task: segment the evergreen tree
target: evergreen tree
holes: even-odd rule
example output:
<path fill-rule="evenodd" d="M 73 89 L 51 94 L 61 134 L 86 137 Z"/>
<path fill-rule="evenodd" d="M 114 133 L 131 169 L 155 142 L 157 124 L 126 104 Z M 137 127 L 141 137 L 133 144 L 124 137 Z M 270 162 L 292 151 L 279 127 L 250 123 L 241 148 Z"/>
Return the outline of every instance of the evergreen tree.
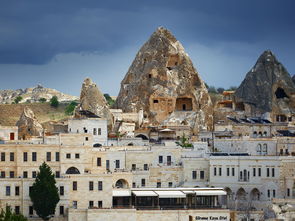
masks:
<path fill-rule="evenodd" d="M 59 106 L 59 102 L 57 96 L 53 96 L 50 100 L 50 105 L 53 107 L 57 108 Z"/>
<path fill-rule="evenodd" d="M 0 217 L 0 221 L 28 221 L 27 218 L 26 218 L 21 214 L 17 214 L 13 212 L 12 211 L 10 207 L 8 205 L 5 210 L 5 212 L 2 208 L 1 210 Z"/>
<path fill-rule="evenodd" d="M 54 176 L 50 167 L 44 162 L 39 168 L 40 171 L 38 173 L 34 183 L 31 189 L 30 196 L 31 200 L 33 203 L 33 207 L 36 212 L 38 216 L 44 220 L 48 220 L 52 217 L 51 216 L 55 214 L 55 210 L 56 206 L 60 199 L 59 196 L 58 189 L 55 184 L 56 184 L 56 182 Z"/>

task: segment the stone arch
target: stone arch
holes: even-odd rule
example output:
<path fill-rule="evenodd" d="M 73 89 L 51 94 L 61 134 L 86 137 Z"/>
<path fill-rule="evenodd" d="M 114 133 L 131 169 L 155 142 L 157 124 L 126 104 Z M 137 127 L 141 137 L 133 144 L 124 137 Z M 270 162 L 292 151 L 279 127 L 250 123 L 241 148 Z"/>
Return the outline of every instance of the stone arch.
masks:
<path fill-rule="evenodd" d="M 71 167 L 67 169 L 66 174 L 80 174 L 80 171 L 75 167 Z"/>
<path fill-rule="evenodd" d="M 250 193 L 250 199 L 253 200 L 260 200 L 260 192 L 257 188 L 253 188 Z"/>
<path fill-rule="evenodd" d="M 227 205 L 231 202 L 232 202 L 233 197 L 233 193 L 231 189 L 229 187 L 225 187 L 224 190 L 225 191 L 227 192 L 227 195 L 221 196 L 221 201 L 223 205 Z"/>
<path fill-rule="evenodd" d="M 240 190 L 239 188 L 236 194 L 236 199 L 239 200 L 246 200 L 246 190 L 245 192 L 244 188 L 240 188 Z"/>
<path fill-rule="evenodd" d="M 142 134 L 139 134 L 135 136 L 138 138 L 142 138 L 144 140 L 148 140 L 148 137 L 146 135 Z"/>
<path fill-rule="evenodd" d="M 129 188 L 129 186 L 128 182 L 124 179 L 120 179 L 116 181 L 115 186 L 117 188 L 126 188 L 124 189 Z"/>

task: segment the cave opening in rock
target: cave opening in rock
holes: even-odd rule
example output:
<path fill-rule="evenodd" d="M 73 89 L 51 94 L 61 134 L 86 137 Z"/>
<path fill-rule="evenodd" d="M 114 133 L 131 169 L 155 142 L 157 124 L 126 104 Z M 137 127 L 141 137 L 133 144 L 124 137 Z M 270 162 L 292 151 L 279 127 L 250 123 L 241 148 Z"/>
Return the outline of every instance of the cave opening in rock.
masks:
<path fill-rule="evenodd" d="M 279 87 L 278 87 L 275 93 L 277 99 L 281 99 L 287 97 L 285 98 L 289 98 L 287 94 L 285 93 L 284 89 L 283 89 Z"/>
<path fill-rule="evenodd" d="M 192 98 L 177 98 L 176 101 L 176 108 L 174 108 L 178 111 L 192 111 Z"/>

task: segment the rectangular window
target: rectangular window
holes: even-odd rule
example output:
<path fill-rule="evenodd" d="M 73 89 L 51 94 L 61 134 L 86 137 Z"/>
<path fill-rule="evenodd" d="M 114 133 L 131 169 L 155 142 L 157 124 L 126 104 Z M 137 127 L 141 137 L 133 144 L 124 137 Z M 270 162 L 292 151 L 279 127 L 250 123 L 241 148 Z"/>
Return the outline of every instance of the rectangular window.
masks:
<path fill-rule="evenodd" d="M 261 168 L 258 168 L 258 176 L 261 177 Z"/>
<path fill-rule="evenodd" d="M 93 181 L 89 181 L 89 191 L 93 191 L 94 187 Z"/>
<path fill-rule="evenodd" d="M 163 163 L 163 156 L 159 156 L 159 163 Z"/>
<path fill-rule="evenodd" d="M 59 162 L 60 160 L 60 154 L 61 153 L 57 152 L 55 154 L 55 161 Z"/>
<path fill-rule="evenodd" d="M 256 175 L 256 168 L 253 168 L 253 177 L 257 176 Z"/>
<path fill-rule="evenodd" d="M 271 176 L 270 175 L 270 168 L 267 168 L 267 177 Z"/>
<path fill-rule="evenodd" d="M 145 179 L 141 179 L 141 186 L 144 187 L 145 187 L 146 183 L 146 180 Z"/>
<path fill-rule="evenodd" d="M 67 159 L 70 159 L 71 158 L 71 154 L 69 153 L 67 153 L 66 156 Z"/>
<path fill-rule="evenodd" d="M 134 181 L 132 184 L 132 188 L 136 188 L 136 183 Z"/>
<path fill-rule="evenodd" d="M 173 184 L 172 182 L 169 182 L 168 185 L 169 188 L 172 188 Z"/>
<path fill-rule="evenodd" d="M 77 201 L 73 201 L 73 208 L 77 209 L 78 203 Z"/>
<path fill-rule="evenodd" d="M 102 181 L 98 181 L 98 189 L 99 191 L 103 190 L 103 182 Z"/>
<path fill-rule="evenodd" d="M 110 168 L 110 161 L 108 160 L 106 160 L 106 170 L 109 170 Z"/>
<path fill-rule="evenodd" d="M 167 165 L 170 166 L 171 164 L 171 156 L 167 156 Z"/>
<path fill-rule="evenodd" d="M 131 170 L 134 171 L 136 170 L 136 164 L 132 164 L 132 166 Z"/>
<path fill-rule="evenodd" d="M 59 207 L 60 215 L 64 215 L 64 206 L 61 206 Z"/>
<path fill-rule="evenodd" d="M 15 214 L 19 215 L 20 213 L 20 206 L 15 206 Z"/>
<path fill-rule="evenodd" d="M 144 170 L 147 171 L 148 169 L 148 164 L 144 164 Z"/>
<path fill-rule="evenodd" d="M 230 168 L 227 168 L 227 176 L 230 176 Z"/>
<path fill-rule="evenodd" d="M 60 186 L 59 191 L 60 195 L 63 196 L 64 194 L 64 186 Z"/>
<path fill-rule="evenodd" d="M 290 197 L 290 190 L 291 189 L 287 188 L 287 196 Z"/>
<path fill-rule="evenodd" d="M 120 168 L 120 160 L 116 160 L 115 162 L 116 166 L 115 164 L 116 167 L 114 168 Z"/>
<path fill-rule="evenodd" d="M 6 177 L 5 172 L 6 171 L 1 171 L 1 178 L 5 178 Z"/>
<path fill-rule="evenodd" d="M 6 194 L 4 195 L 9 196 L 11 195 L 11 187 L 10 186 L 6 186 Z"/>
<path fill-rule="evenodd" d="M 205 177 L 205 172 L 204 171 L 200 171 L 200 179 L 204 179 Z"/>
<path fill-rule="evenodd" d="M 37 152 L 32 152 L 32 161 L 37 161 Z"/>
<path fill-rule="evenodd" d="M 10 161 L 14 161 L 14 152 L 10 152 Z"/>
<path fill-rule="evenodd" d="M 15 175 L 14 171 L 10 171 L 10 178 L 14 178 L 15 176 Z"/>
<path fill-rule="evenodd" d="M 29 194 L 31 194 L 32 190 L 32 186 L 29 186 Z"/>
<path fill-rule="evenodd" d="M 33 215 L 34 211 L 33 210 L 33 206 L 29 206 L 29 215 Z"/>
<path fill-rule="evenodd" d="M 89 208 L 93 208 L 94 204 L 94 202 L 93 201 L 89 201 Z"/>
<path fill-rule="evenodd" d="M 101 158 L 99 156 L 97 159 L 97 166 L 101 166 Z"/>
<path fill-rule="evenodd" d="M 1 152 L 1 161 L 5 161 L 5 152 Z"/>
<path fill-rule="evenodd" d="M 192 179 L 197 179 L 197 171 L 192 171 Z"/>
<path fill-rule="evenodd" d="M 267 194 L 270 199 L 270 190 L 267 190 Z"/>
<path fill-rule="evenodd" d="M 276 190 L 273 190 L 273 196 L 275 199 L 276 195 Z"/>
<path fill-rule="evenodd" d="M 232 176 L 235 176 L 235 168 L 233 166 L 232 171 Z"/>
<path fill-rule="evenodd" d="M 73 188 L 72 186 L 73 191 L 77 191 L 77 181 L 73 181 Z"/>
<path fill-rule="evenodd" d="M 47 161 L 51 161 L 51 152 L 47 152 L 46 155 L 46 159 Z"/>
<path fill-rule="evenodd" d="M 28 153 L 27 152 L 23 152 L 23 161 L 26 162 L 28 161 Z"/>
<path fill-rule="evenodd" d="M 222 176 L 222 168 L 220 166 L 219 171 L 219 176 Z"/>
<path fill-rule="evenodd" d="M 55 173 L 55 177 L 58 178 L 60 178 L 60 171 L 56 171 Z"/>
<path fill-rule="evenodd" d="M 80 154 L 78 153 L 76 153 L 75 156 L 76 159 L 79 159 L 80 158 Z"/>
<path fill-rule="evenodd" d="M 19 196 L 20 192 L 20 190 L 19 186 L 15 186 L 15 195 L 18 196 Z"/>
<path fill-rule="evenodd" d="M 272 177 L 275 177 L 275 168 L 272 168 Z"/>
<path fill-rule="evenodd" d="M 36 178 L 36 173 L 37 175 L 36 171 L 33 171 L 32 174 L 32 178 Z"/>
<path fill-rule="evenodd" d="M 93 128 L 93 135 L 97 135 L 97 129 L 95 128 Z"/>
<path fill-rule="evenodd" d="M 101 128 L 98 128 L 98 133 L 96 134 L 101 135 Z"/>
<path fill-rule="evenodd" d="M 161 188 L 161 182 L 157 182 L 157 188 Z"/>
<path fill-rule="evenodd" d="M 28 172 L 27 171 L 23 171 L 23 178 L 28 178 Z"/>
<path fill-rule="evenodd" d="M 98 201 L 98 208 L 102 208 L 103 206 L 103 205 L 102 201 Z"/>

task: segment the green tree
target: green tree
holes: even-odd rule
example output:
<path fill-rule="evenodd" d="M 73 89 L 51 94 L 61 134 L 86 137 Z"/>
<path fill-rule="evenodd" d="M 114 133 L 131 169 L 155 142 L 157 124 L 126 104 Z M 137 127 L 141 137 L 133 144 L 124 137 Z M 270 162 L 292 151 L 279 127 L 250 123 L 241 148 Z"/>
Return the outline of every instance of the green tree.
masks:
<path fill-rule="evenodd" d="M 56 206 L 60 199 L 59 196 L 58 189 L 55 184 L 56 184 L 56 182 L 54 176 L 50 167 L 44 162 L 39 168 L 39 171 L 36 178 L 29 195 L 33 204 L 33 207 L 36 212 L 38 216 L 44 220 L 48 220 L 52 217 L 51 216 L 55 214 L 55 210 Z"/>
<path fill-rule="evenodd" d="M 5 212 L 2 208 L 1 210 L 0 217 L 0 221 L 27 221 L 27 217 L 26 219 L 22 214 L 17 214 L 13 212 L 12 211 L 10 207 L 8 205 L 5 210 Z"/>
<path fill-rule="evenodd" d="M 180 146 L 186 148 L 190 148 L 194 146 L 189 142 L 189 139 L 184 135 L 186 134 L 183 134 L 179 141 L 176 142 L 176 144 Z"/>
<path fill-rule="evenodd" d="M 211 93 L 216 94 L 217 92 L 215 87 L 213 86 L 211 86 L 208 88 L 208 92 Z"/>
<path fill-rule="evenodd" d="M 73 101 L 68 105 L 67 106 L 65 110 L 65 113 L 68 115 L 72 115 L 76 106 L 77 106 L 77 102 Z"/>
<path fill-rule="evenodd" d="M 41 98 L 40 97 L 39 102 L 44 103 L 46 102 L 46 98 Z"/>
<path fill-rule="evenodd" d="M 231 87 L 230 86 L 228 90 L 230 91 L 234 91 L 238 89 L 237 88 L 236 86 L 232 86 Z"/>
<path fill-rule="evenodd" d="M 220 95 L 221 94 L 223 93 L 225 89 L 221 87 L 219 87 L 218 89 L 217 87 L 217 91 Z"/>
<path fill-rule="evenodd" d="M 18 104 L 23 98 L 24 97 L 18 96 L 14 99 L 15 104 Z"/>
<path fill-rule="evenodd" d="M 109 94 L 104 94 L 104 96 L 110 106 L 112 106 L 115 102 L 111 97 Z"/>
<path fill-rule="evenodd" d="M 59 106 L 59 102 L 57 96 L 53 96 L 50 100 L 50 105 L 53 107 L 57 108 Z"/>

